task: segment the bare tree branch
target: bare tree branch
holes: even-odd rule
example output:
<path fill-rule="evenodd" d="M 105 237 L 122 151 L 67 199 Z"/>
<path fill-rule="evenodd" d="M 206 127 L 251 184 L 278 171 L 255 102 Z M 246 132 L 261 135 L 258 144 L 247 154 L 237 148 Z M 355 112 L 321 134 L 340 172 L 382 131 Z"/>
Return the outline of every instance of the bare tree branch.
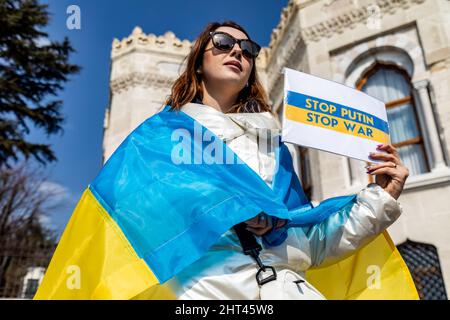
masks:
<path fill-rule="evenodd" d="M 56 239 L 56 233 L 48 227 L 42 224 L 42 218 L 48 215 L 48 213 L 57 208 L 59 204 L 53 200 L 57 197 L 60 197 L 60 191 L 49 188 L 43 188 L 47 182 L 47 178 L 41 170 L 30 167 L 29 163 L 26 162 L 16 167 L 0 167 L 0 288 L 6 281 L 5 275 L 12 266 L 18 264 L 12 264 L 13 259 L 11 255 L 11 251 L 26 251 L 32 249 L 39 248 L 39 244 L 54 244 Z"/>

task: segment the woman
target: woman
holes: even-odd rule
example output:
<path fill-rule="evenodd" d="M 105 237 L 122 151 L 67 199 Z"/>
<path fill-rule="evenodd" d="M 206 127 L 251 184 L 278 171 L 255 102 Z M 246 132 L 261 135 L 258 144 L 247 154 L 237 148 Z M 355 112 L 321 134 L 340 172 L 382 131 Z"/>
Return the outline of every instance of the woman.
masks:
<path fill-rule="evenodd" d="M 385 161 L 367 168 L 369 174 L 376 175 L 376 183 L 370 184 L 358 193 L 356 200 L 331 216 L 320 224 L 310 228 L 289 228 L 287 238 L 280 246 L 268 247 L 260 237 L 272 229 L 282 227 L 286 221 L 278 220 L 273 227 L 271 218 L 261 214 L 245 222 L 248 231 L 254 234 L 262 248 L 260 258 L 263 263 L 274 267 L 277 272 L 277 279 L 260 286 L 255 279 L 257 265 L 251 256 L 243 254 L 241 244 L 234 229 L 227 231 L 205 255 L 166 283 L 179 299 L 266 299 L 275 298 L 298 299 L 324 299 L 323 295 L 305 280 L 305 271 L 312 266 L 327 264 L 345 256 L 371 240 L 394 222 L 402 212 L 397 200 L 401 193 L 409 171 L 401 163 L 397 150 L 391 145 L 379 145 L 379 152 L 371 154 L 371 159 Z M 250 167 L 270 186 L 274 175 L 275 163 L 273 148 L 262 148 L 262 143 L 273 144 L 276 139 L 266 138 L 279 135 L 279 126 L 272 113 L 262 86 L 258 79 L 255 62 L 260 48 L 242 27 L 232 22 L 210 23 L 196 41 L 188 57 L 186 69 L 173 86 L 171 94 L 165 103 L 173 110 L 181 110 L 218 136 Z"/>

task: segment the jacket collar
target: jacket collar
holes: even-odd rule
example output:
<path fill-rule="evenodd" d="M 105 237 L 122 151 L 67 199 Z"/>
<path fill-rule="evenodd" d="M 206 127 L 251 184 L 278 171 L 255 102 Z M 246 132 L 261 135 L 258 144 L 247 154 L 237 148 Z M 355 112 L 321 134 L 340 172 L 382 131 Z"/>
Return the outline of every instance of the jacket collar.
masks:
<path fill-rule="evenodd" d="M 220 138 L 225 141 L 230 140 L 247 133 L 266 138 L 276 136 L 280 134 L 280 126 L 274 117 L 270 112 L 250 113 L 224 113 L 210 106 L 198 103 L 191 102 L 183 106 L 181 110 L 189 116 L 193 118 Z"/>

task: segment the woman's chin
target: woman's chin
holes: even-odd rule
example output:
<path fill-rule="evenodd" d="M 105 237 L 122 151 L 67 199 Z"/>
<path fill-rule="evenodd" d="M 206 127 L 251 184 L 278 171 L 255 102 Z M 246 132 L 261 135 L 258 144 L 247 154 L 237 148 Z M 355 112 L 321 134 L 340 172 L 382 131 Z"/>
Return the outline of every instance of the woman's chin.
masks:
<path fill-rule="evenodd" d="M 227 74 L 222 77 L 220 81 L 227 83 L 227 85 L 232 85 L 238 87 L 242 87 L 242 89 L 245 85 L 245 79 L 244 79 L 240 76 L 236 74 Z"/>
<path fill-rule="evenodd" d="M 244 88 L 246 83 L 246 79 L 244 79 L 239 75 L 231 72 L 227 72 L 225 73 L 221 73 L 220 77 L 209 78 L 208 81 L 209 79 L 210 84 L 217 84 L 218 87 L 232 87 L 239 91 L 243 88 Z"/>

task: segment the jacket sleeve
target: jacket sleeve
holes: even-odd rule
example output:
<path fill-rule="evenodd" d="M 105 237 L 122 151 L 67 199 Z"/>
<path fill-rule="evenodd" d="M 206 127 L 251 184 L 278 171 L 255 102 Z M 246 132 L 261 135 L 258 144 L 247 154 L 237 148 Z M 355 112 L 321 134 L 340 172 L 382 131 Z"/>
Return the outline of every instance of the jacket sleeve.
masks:
<path fill-rule="evenodd" d="M 331 264 L 350 255 L 360 247 L 368 243 L 394 222 L 399 217 L 402 212 L 402 207 L 390 194 L 377 184 L 372 183 L 359 192 L 353 201 L 320 223 L 310 227 L 304 227 L 303 230 L 309 242 L 312 266 L 322 266 Z"/>

